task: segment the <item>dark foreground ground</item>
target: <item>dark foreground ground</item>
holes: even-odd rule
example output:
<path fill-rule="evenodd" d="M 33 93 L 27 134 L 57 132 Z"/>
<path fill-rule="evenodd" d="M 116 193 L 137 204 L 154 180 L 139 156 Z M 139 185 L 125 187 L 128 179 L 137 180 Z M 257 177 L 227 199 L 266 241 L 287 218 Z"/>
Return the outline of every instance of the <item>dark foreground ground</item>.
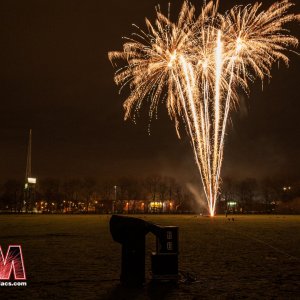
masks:
<path fill-rule="evenodd" d="M 106 216 L 26 215 L 0 215 L 0 244 L 5 252 L 9 244 L 22 244 L 27 276 L 28 287 L 0 287 L 0 299 L 155 299 L 296 299 L 300 299 L 300 216 L 235 216 L 235 222 L 229 221 L 223 216 L 212 218 L 196 216 L 172 216 L 144 215 L 139 217 L 165 225 L 178 225 L 180 229 L 180 270 L 197 276 L 197 281 L 193 283 L 181 283 L 177 286 L 154 286 L 150 284 L 149 266 L 150 260 L 147 261 L 147 285 L 140 289 L 124 289 L 118 283 L 120 268 L 120 245 L 114 242 L 110 236 L 108 224 L 110 216 Z M 154 247 L 154 237 L 149 234 L 147 238 L 147 250 L 148 258 Z"/>

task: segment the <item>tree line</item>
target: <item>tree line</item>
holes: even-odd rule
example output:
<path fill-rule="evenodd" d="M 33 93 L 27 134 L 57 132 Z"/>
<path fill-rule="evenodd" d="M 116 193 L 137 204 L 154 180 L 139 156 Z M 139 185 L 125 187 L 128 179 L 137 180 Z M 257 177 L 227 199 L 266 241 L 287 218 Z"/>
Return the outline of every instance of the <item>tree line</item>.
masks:
<path fill-rule="evenodd" d="M 61 180 L 53 178 L 45 178 L 38 181 L 34 188 L 33 206 L 35 207 L 43 205 L 40 203 L 47 203 L 48 210 L 60 212 L 68 206 L 87 211 L 92 207 L 97 208 L 101 203 L 105 203 L 115 202 L 121 211 L 126 201 L 137 201 L 144 200 L 146 204 L 151 202 L 172 200 L 174 204 L 173 211 L 180 212 L 201 212 L 205 213 L 205 205 L 199 206 L 197 197 L 201 197 L 203 202 L 205 203 L 205 198 L 202 192 L 202 196 L 198 196 L 194 194 L 189 190 L 187 185 L 178 183 L 175 178 L 156 175 L 152 175 L 144 178 L 133 178 L 125 177 L 114 179 L 98 181 L 93 178 L 89 178 Z M 222 179 L 220 194 L 217 207 L 217 212 L 221 213 L 227 210 L 238 212 L 276 212 L 285 207 L 288 212 L 296 212 L 299 210 L 300 188 L 299 180 L 285 180 L 273 178 L 266 178 L 259 181 L 253 178 L 238 180 L 228 177 Z M 21 212 L 24 207 L 24 183 L 18 180 L 10 179 L 0 183 L 0 211 Z"/>
<path fill-rule="evenodd" d="M 155 175 L 140 179 L 123 177 L 122 178 L 100 181 L 93 178 L 62 180 L 51 178 L 40 179 L 34 187 L 34 199 L 35 205 L 40 205 L 41 202 L 51 205 L 58 211 L 65 207 L 65 203 L 71 203 L 75 207 L 81 207 L 88 211 L 90 207 L 105 201 L 117 201 L 119 205 L 128 200 L 137 200 L 158 201 L 173 200 L 177 207 L 181 206 L 185 209 L 192 209 L 193 200 L 191 193 L 173 178 Z M 0 210 L 9 210 L 15 212 L 22 211 L 24 204 L 24 183 L 17 180 L 7 180 L 0 185 Z M 191 205 L 187 208 L 183 207 L 187 204 Z"/>
<path fill-rule="evenodd" d="M 248 178 L 241 180 L 235 180 L 229 177 L 225 177 L 222 181 L 221 188 L 221 192 L 219 204 L 224 203 L 236 202 L 237 207 L 247 212 L 270 212 L 274 211 L 281 212 L 299 212 L 300 188 L 300 183 L 298 180 L 275 178 L 265 178 L 259 181 L 253 178 Z"/>

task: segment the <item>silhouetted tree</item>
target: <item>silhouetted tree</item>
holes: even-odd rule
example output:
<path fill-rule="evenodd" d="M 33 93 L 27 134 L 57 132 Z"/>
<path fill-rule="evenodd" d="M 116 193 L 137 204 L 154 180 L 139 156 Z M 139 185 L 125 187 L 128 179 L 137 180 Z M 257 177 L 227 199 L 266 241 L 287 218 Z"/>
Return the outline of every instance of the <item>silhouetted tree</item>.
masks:
<path fill-rule="evenodd" d="M 238 191 L 239 201 L 247 212 L 253 209 L 253 203 L 255 195 L 257 191 L 257 182 L 255 179 L 251 178 L 247 178 L 239 183 L 238 186 Z"/>
<path fill-rule="evenodd" d="M 43 198 L 47 203 L 47 209 L 51 211 L 56 210 L 61 210 L 62 208 L 62 201 L 63 195 L 61 192 L 61 185 L 59 179 L 47 178 L 40 181 L 38 186 L 40 194 L 41 194 Z"/>
<path fill-rule="evenodd" d="M 2 189 L 1 202 L 1 209 L 10 210 L 16 212 L 17 212 L 21 211 L 22 207 L 23 186 L 22 183 L 16 180 L 10 179 L 12 180 L 8 180 L 3 184 Z"/>
<path fill-rule="evenodd" d="M 82 181 L 81 188 L 81 193 L 83 196 L 85 204 L 86 210 L 88 212 L 92 196 L 96 189 L 96 180 L 92 178 L 86 178 Z"/>

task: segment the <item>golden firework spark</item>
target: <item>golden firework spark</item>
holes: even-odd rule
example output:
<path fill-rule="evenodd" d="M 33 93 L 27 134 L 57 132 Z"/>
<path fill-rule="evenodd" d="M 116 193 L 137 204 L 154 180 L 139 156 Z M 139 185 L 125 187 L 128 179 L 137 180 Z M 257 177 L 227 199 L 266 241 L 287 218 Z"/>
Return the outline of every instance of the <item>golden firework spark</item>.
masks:
<path fill-rule="evenodd" d="M 126 65 L 116 71 L 115 82 L 122 87 L 130 85 L 131 93 L 124 103 L 125 119 L 136 114 L 145 100 L 149 100 L 150 104 L 149 115 L 151 119 L 156 113 L 159 102 L 165 100 L 170 117 L 175 120 L 176 131 L 179 137 L 179 120 L 183 120 L 193 148 L 196 162 L 201 176 L 210 214 L 214 215 L 219 191 L 220 177 L 223 155 L 225 132 L 230 109 L 238 102 L 237 89 L 241 87 L 248 92 L 248 83 L 257 77 L 262 80 L 266 77 L 271 77 L 271 66 L 278 61 L 282 61 L 288 65 L 289 60 L 286 54 L 287 49 L 298 46 L 298 39 L 290 35 L 284 27 L 286 23 L 300 20 L 300 15 L 287 13 L 294 4 L 287 0 L 283 0 L 273 4 L 265 11 L 261 10 L 261 3 L 245 6 L 236 6 L 224 14 L 218 13 L 218 2 L 211 1 L 203 7 L 197 17 L 194 6 L 185 0 L 176 22 L 171 22 L 169 14 L 165 16 L 158 7 L 156 14 L 156 19 L 154 25 L 146 18 L 147 32 L 137 27 L 138 32 L 134 33 L 131 38 L 127 38 L 123 46 L 123 51 L 110 52 L 109 57 L 112 62 L 119 60 L 125 61 Z"/>

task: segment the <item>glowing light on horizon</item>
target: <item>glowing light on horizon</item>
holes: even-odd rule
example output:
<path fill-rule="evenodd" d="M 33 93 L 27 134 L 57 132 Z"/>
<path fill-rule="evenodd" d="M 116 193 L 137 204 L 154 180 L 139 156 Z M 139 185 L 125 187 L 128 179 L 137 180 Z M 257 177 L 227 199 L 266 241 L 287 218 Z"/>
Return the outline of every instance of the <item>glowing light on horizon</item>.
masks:
<path fill-rule="evenodd" d="M 195 158 L 201 177 L 210 215 L 214 216 L 219 192 L 220 178 L 226 129 L 230 110 L 238 104 L 237 90 L 242 88 L 247 93 L 249 89 L 249 83 L 257 77 L 262 80 L 266 77 L 271 77 L 271 66 L 278 61 L 283 61 L 287 66 L 289 61 L 285 51 L 298 45 L 298 39 L 288 33 L 283 27 L 286 23 L 300 20 L 300 15 L 291 14 L 287 12 L 294 4 L 287 0 L 283 0 L 273 4 L 266 11 L 260 10 L 261 3 L 244 6 L 235 6 L 224 14 L 218 13 L 218 3 L 211 1 L 204 5 L 197 16 L 193 5 L 185 0 L 176 22 L 171 22 L 169 14 L 165 16 L 158 7 L 156 14 L 156 19 L 154 25 L 146 18 L 147 32 L 137 27 L 139 32 L 133 34 L 133 38 L 127 38 L 122 51 L 109 52 L 109 57 L 112 62 L 120 59 L 126 62 L 125 66 L 118 69 L 115 75 L 115 81 L 122 89 L 125 85 L 129 85 L 131 93 L 124 103 L 125 119 L 137 114 L 145 100 L 150 103 L 149 113 L 150 119 L 157 116 L 157 108 L 160 101 L 165 101 L 170 116 L 175 122 L 175 127 L 179 138 L 180 121 L 181 119 L 189 136 L 190 136 Z"/>

